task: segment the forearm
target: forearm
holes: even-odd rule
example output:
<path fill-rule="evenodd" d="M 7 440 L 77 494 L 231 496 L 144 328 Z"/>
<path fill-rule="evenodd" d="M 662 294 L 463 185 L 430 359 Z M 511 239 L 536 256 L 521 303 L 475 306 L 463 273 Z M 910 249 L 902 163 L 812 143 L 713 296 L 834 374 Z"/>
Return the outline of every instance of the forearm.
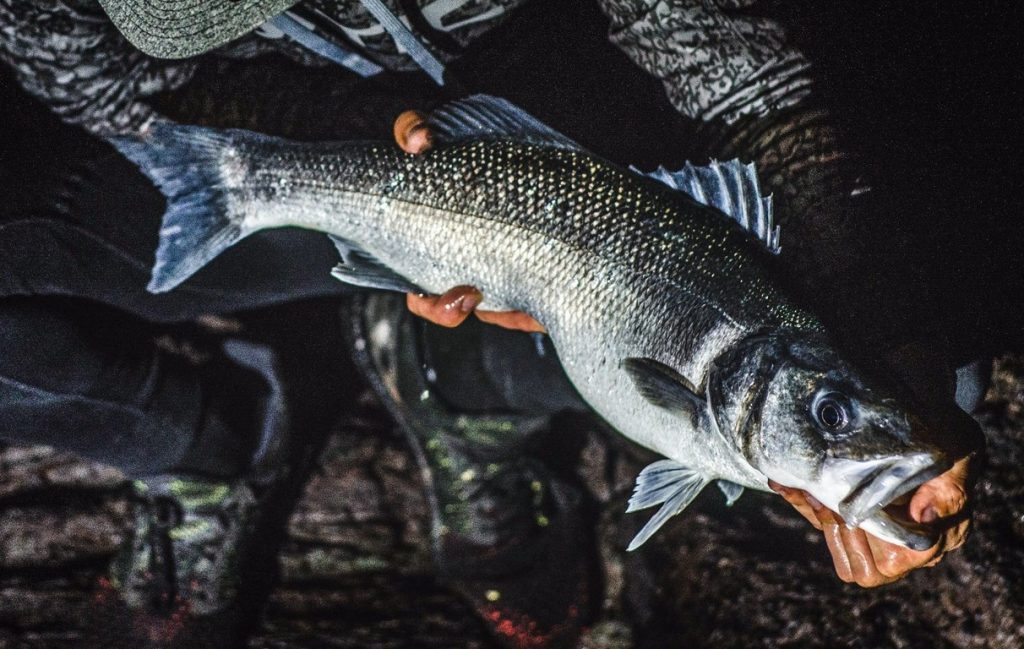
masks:
<path fill-rule="evenodd" d="M 765 188 L 772 194 L 782 233 L 781 267 L 802 299 L 823 316 L 834 335 L 866 364 L 870 364 L 908 386 L 928 408 L 966 449 L 978 447 L 977 431 L 969 425 L 954 423 L 960 413 L 937 414 L 952 403 L 955 379 L 942 323 L 943 311 L 933 282 L 913 251 L 917 243 L 900 221 L 906 206 L 888 192 L 872 189 L 871 164 L 853 148 L 851 134 L 843 132 L 834 114 L 818 101 L 813 91 L 787 109 L 741 119 L 733 123 L 711 122 L 701 125 L 702 145 L 710 156 L 725 159 L 736 157 L 755 162 Z"/>
<path fill-rule="evenodd" d="M 852 268 L 870 258 L 870 233 L 861 231 L 867 224 L 855 214 L 859 205 L 868 202 L 870 187 L 862 161 L 844 144 L 841 132 L 832 114 L 826 109 L 817 105 L 810 96 L 798 104 L 776 112 L 748 117 L 733 123 L 713 122 L 702 124 L 700 129 L 701 149 L 709 156 L 722 159 L 738 158 L 755 163 L 765 190 L 773 196 L 776 217 L 784 233 L 782 260 L 795 274 L 813 283 L 847 275 Z"/>
<path fill-rule="evenodd" d="M 812 245 L 803 232 L 824 219 L 834 231 L 834 214 L 849 196 L 864 189 L 863 175 L 841 144 L 834 118 L 816 102 L 811 64 L 802 53 L 790 45 L 782 25 L 752 11 L 752 0 L 598 0 L 611 23 L 608 37 L 637 65 L 663 82 L 669 100 L 681 114 L 699 123 L 702 153 L 718 158 L 738 158 L 756 163 L 763 183 L 774 196 L 777 217 L 785 233 L 784 255 L 803 266 L 814 266 L 823 256 L 836 264 L 829 245 Z"/>
<path fill-rule="evenodd" d="M 643 70 L 662 81 L 670 102 L 685 116 L 703 122 L 716 120 L 731 123 L 750 115 L 764 114 L 796 104 L 809 93 L 808 62 L 800 52 L 788 46 L 785 30 L 776 22 L 744 11 L 755 0 L 597 0 L 602 10 L 610 18 L 609 39 Z"/>
<path fill-rule="evenodd" d="M 436 91 L 431 83 L 405 84 L 399 88 L 389 87 L 377 81 L 364 80 L 336 66 L 307 67 L 281 56 L 264 57 L 255 61 L 217 56 L 205 57 L 189 83 L 178 90 L 153 97 L 151 103 L 160 113 L 177 122 L 225 128 L 243 128 L 268 134 L 302 140 L 382 139 L 391 137 L 393 117 L 410 106 L 425 106 L 436 102 Z"/>

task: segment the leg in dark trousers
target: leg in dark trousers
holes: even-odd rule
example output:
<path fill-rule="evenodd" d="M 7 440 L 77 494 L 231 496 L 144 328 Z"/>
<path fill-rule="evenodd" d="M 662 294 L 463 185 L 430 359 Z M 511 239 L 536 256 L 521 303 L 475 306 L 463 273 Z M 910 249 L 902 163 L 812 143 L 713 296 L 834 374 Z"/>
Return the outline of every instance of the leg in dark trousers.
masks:
<path fill-rule="evenodd" d="M 246 467 L 259 433 L 253 405 L 266 389 L 259 376 L 225 360 L 198 367 L 157 347 L 153 323 L 191 321 L 199 316 L 259 308 L 312 297 L 343 294 L 344 286 L 329 275 L 338 255 L 324 235 L 301 231 L 274 231 L 242 243 L 174 292 L 156 296 L 145 291 L 165 200 L 135 168 L 107 144 L 62 125 L 64 155 L 24 160 L 38 173 L 23 173 L 23 184 L 4 187 L 0 213 L 0 415 L 0 440 L 22 444 L 46 444 L 116 466 L 132 476 L 176 469 L 217 476 L 236 475 Z"/>
<path fill-rule="evenodd" d="M 36 297 L 0 299 L 0 411 L 0 436 L 11 442 L 54 446 L 118 467 L 130 476 L 149 475 L 179 468 L 186 462 L 191 470 L 212 475 L 238 475 L 256 442 L 253 414 L 234 411 L 235 391 L 247 383 L 258 388 L 257 380 L 238 369 L 231 386 L 224 379 L 158 347 L 150 328 L 143 322 L 108 307 L 72 299 Z"/>

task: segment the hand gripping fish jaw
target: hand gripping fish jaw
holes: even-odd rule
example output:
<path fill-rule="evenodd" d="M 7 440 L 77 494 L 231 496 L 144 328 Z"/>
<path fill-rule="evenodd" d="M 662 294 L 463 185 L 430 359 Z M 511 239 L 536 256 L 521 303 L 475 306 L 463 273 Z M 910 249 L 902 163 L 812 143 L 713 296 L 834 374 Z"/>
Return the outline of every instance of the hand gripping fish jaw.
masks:
<path fill-rule="evenodd" d="M 927 481 L 949 469 L 952 464 L 943 452 L 920 440 L 921 426 L 894 398 L 868 384 L 859 371 L 842 360 L 823 337 L 775 335 L 748 342 L 746 356 L 760 360 L 741 362 L 739 370 L 734 370 L 719 390 L 737 395 L 738 405 L 724 408 L 719 420 L 732 421 L 740 448 L 747 460 L 767 477 L 786 486 L 804 489 L 826 506 L 838 512 L 851 527 L 860 527 L 884 540 L 920 551 L 933 546 L 938 534 L 898 514 L 898 508 L 886 509 Z M 736 390 L 740 383 L 749 383 L 747 390 Z"/>
<path fill-rule="evenodd" d="M 896 401 L 869 387 L 856 370 L 842 361 L 823 336 L 778 332 L 749 336 L 713 362 L 706 378 L 705 395 L 686 402 L 704 411 L 692 416 L 702 421 L 707 435 L 720 436 L 743 460 L 766 477 L 784 485 L 805 490 L 829 508 L 840 513 L 850 527 L 859 527 L 884 540 L 916 550 L 924 550 L 936 543 L 938 533 L 909 519 L 897 505 L 919 486 L 949 469 L 952 464 L 943 452 L 915 438 L 921 427 Z M 661 502 L 670 503 L 677 514 L 683 507 L 671 497 L 694 493 L 716 476 L 696 476 L 681 462 L 667 460 L 650 466 L 641 474 L 629 511 Z M 630 547 L 636 547 L 655 531 L 645 528 Z M 659 501 L 654 495 L 668 493 L 669 497 Z M 659 527 L 668 517 L 656 516 Z M 652 390 L 649 377 L 644 389 Z M 663 367 L 662 377 L 672 371 Z M 685 402 L 677 396 L 673 403 Z"/>
<path fill-rule="evenodd" d="M 938 534 L 927 526 L 921 525 L 901 514 L 901 509 L 892 506 L 911 493 L 921 485 L 949 469 L 951 464 L 940 451 L 931 450 L 866 462 L 841 461 L 847 467 L 832 467 L 827 462 L 825 470 L 838 475 L 846 473 L 843 468 L 852 468 L 863 478 L 837 506 L 837 510 L 849 526 L 862 528 L 877 537 L 895 542 L 914 550 L 925 550 L 937 542 Z"/>

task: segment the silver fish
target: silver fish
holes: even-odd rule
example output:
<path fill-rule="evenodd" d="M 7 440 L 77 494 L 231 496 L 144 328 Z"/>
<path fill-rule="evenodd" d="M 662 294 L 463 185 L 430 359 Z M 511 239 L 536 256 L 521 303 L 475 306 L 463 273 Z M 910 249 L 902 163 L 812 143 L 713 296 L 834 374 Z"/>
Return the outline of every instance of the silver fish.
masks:
<path fill-rule="evenodd" d="M 768 479 L 805 490 L 848 521 L 881 538 L 916 550 L 932 546 L 937 533 L 887 511 L 887 506 L 951 466 L 945 454 L 914 437 L 918 422 L 882 388 L 873 385 L 835 351 L 818 319 L 794 303 L 779 288 L 768 258 L 778 247 L 779 232 L 772 224 L 770 199 L 762 197 L 752 168 L 735 162 L 646 175 L 604 161 L 503 100 L 479 95 L 441 108 L 431 118 L 438 145 L 428 155 L 410 156 L 383 142 L 298 143 L 241 131 L 156 124 L 144 138 L 113 141 L 169 198 L 150 290 L 169 291 L 230 245 L 267 227 L 295 226 L 328 232 L 336 241 L 343 261 L 333 272 L 340 280 L 365 287 L 436 293 L 461 284 L 479 286 L 486 298 L 480 309 L 527 311 L 544 324 L 569 378 L 593 409 L 626 437 L 667 457 L 641 472 L 629 511 L 662 505 L 628 548 L 638 547 L 670 517 L 682 511 L 708 483 L 717 480 L 731 503 L 746 487 L 766 490 Z"/>

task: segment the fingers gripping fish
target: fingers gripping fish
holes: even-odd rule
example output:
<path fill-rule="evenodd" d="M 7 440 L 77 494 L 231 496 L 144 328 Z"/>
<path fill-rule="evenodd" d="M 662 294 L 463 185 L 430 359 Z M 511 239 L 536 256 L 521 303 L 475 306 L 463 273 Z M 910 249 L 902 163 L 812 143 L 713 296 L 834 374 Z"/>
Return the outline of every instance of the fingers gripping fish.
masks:
<path fill-rule="evenodd" d="M 116 139 L 113 143 L 159 186 L 168 199 L 150 290 L 169 291 L 233 243 L 258 230 L 292 225 L 330 233 L 343 259 L 333 274 L 342 281 L 371 288 L 439 293 L 460 283 L 478 286 L 487 298 L 480 308 L 527 311 L 545 325 L 569 378 L 594 410 L 627 437 L 667 457 L 642 471 L 628 510 L 662 506 L 629 547 L 638 547 L 672 516 L 683 510 L 709 482 L 717 480 L 731 503 L 746 488 L 767 490 L 767 479 L 808 492 L 848 521 L 883 539 L 916 549 L 930 547 L 937 539 L 929 529 L 887 513 L 887 505 L 951 466 L 947 457 L 915 438 L 918 424 L 900 404 L 839 357 L 818 319 L 783 294 L 769 257 L 780 246 L 769 199 L 762 197 L 752 167 L 733 162 L 646 175 L 605 161 L 503 100 L 479 95 L 441 108 L 431 119 L 438 146 L 427 156 L 410 156 L 383 142 L 297 143 L 243 131 L 157 124 L 141 139 Z"/>

